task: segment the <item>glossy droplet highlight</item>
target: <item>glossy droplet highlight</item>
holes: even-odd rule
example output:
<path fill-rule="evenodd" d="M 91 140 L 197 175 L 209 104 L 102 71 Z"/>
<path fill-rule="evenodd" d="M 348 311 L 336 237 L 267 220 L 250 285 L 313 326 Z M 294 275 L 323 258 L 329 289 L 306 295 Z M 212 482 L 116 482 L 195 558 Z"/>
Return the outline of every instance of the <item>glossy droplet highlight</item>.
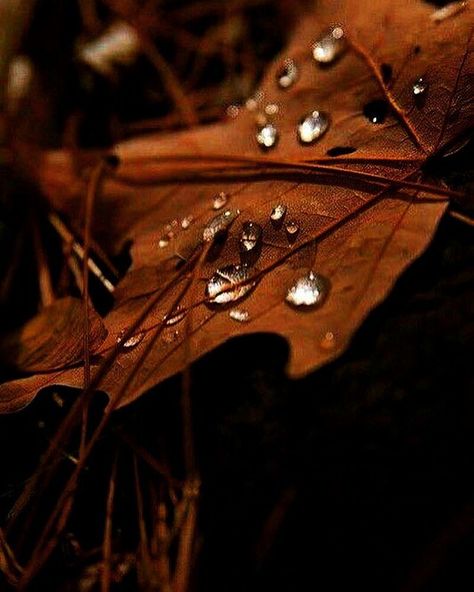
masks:
<path fill-rule="evenodd" d="M 286 59 L 283 65 L 277 72 L 276 78 L 278 86 L 282 89 L 287 89 L 291 87 L 297 80 L 299 75 L 298 68 L 295 63 L 292 59 Z"/>
<path fill-rule="evenodd" d="M 238 322 L 247 322 L 250 320 L 250 316 L 248 311 L 240 309 L 232 309 L 229 313 L 229 317 L 234 320 Z"/>
<path fill-rule="evenodd" d="M 266 123 L 265 125 L 261 126 L 258 130 L 256 134 L 256 138 L 257 142 L 262 149 L 267 150 L 275 147 L 278 141 L 279 136 L 278 131 L 274 125 L 270 123 Z"/>
<path fill-rule="evenodd" d="M 226 210 L 226 211 L 216 216 L 204 227 L 203 234 L 203 239 L 205 242 L 209 242 L 213 240 L 217 236 L 225 231 L 240 214 L 240 210 Z"/>
<path fill-rule="evenodd" d="M 322 303 L 327 294 L 327 284 L 325 279 L 312 271 L 310 271 L 307 275 L 301 276 L 287 292 L 286 300 L 290 305 L 298 307 L 303 306 L 315 306 Z"/>
<path fill-rule="evenodd" d="M 462 1 L 458 2 L 452 2 L 434 11 L 430 16 L 431 20 L 436 23 L 441 22 L 458 14 L 462 11 L 467 7 L 468 3 L 467 1 Z"/>
<path fill-rule="evenodd" d="M 301 143 L 306 145 L 311 144 L 321 138 L 327 130 L 329 126 L 329 117 L 324 113 L 316 110 L 303 117 L 298 125 L 297 130 L 298 139 Z"/>
<path fill-rule="evenodd" d="M 300 227 L 297 223 L 293 221 L 289 221 L 285 226 L 285 228 L 287 235 L 289 241 L 294 241 L 299 233 Z"/>
<path fill-rule="evenodd" d="M 164 239 L 160 239 L 158 243 L 159 248 L 165 248 L 169 243 L 169 241 L 170 240 L 162 238 Z"/>
<path fill-rule="evenodd" d="M 226 111 L 226 115 L 230 118 L 234 119 L 239 115 L 240 111 L 240 106 L 238 105 L 232 104 L 227 107 Z"/>
<path fill-rule="evenodd" d="M 214 197 L 213 202 L 213 208 L 214 210 L 218 210 L 225 206 L 227 203 L 229 198 L 228 194 L 224 192 L 220 192 L 217 196 Z"/>
<path fill-rule="evenodd" d="M 427 92 L 428 86 L 426 80 L 421 77 L 420 76 L 414 83 L 412 87 L 412 91 L 415 98 L 415 99 L 419 98 Z"/>
<path fill-rule="evenodd" d="M 251 221 L 246 221 L 243 225 L 242 233 L 241 234 L 239 243 L 241 252 L 245 253 L 253 250 L 260 245 L 262 237 L 262 229 L 260 225 L 256 223 Z"/>
<path fill-rule="evenodd" d="M 279 110 L 279 106 L 278 105 L 274 103 L 269 103 L 271 104 L 267 104 L 264 109 L 266 115 L 271 116 L 278 114 Z"/>
<path fill-rule="evenodd" d="M 372 101 L 371 101 L 364 106 L 363 113 L 366 118 L 373 124 L 382 124 L 385 120 L 388 114 L 389 108 L 388 104 L 385 100 L 381 99 L 377 99 Z"/>
<path fill-rule="evenodd" d="M 270 215 L 270 219 L 274 222 L 280 222 L 283 218 L 285 215 L 287 210 L 287 206 L 283 204 L 277 204 L 272 210 L 271 214 Z"/>
<path fill-rule="evenodd" d="M 218 269 L 215 273 L 209 280 L 206 287 L 206 294 L 211 303 L 224 304 L 236 301 L 242 298 L 251 291 L 256 284 L 256 281 L 252 281 L 253 274 L 251 270 L 246 264 L 241 265 L 231 265 Z"/>
<path fill-rule="evenodd" d="M 334 349 L 336 345 L 336 341 L 334 333 L 330 331 L 326 332 L 323 338 L 320 342 L 320 347 L 325 350 L 330 350 Z"/>
<path fill-rule="evenodd" d="M 171 326 L 176 324 L 183 320 L 186 315 L 186 311 L 184 310 L 179 306 L 178 306 L 174 312 L 173 311 L 170 315 L 166 315 L 162 318 L 166 326 Z"/>
<path fill-rule="evenodd" d="M 142 341 L 145 336 L 145 332 L 141 331 L 138 333 L 130 337 L 122 344 L 123 338 L 127 330 L 122 330 L 120 334 L 118 335 L 116 340 L 117 344 L 121 344 L 124 349 L 130 349 L 135 347 Z"/>
<path fill-rule="evenodd" d="M 192 223 L 194 219 L 192 215 L 189 215 L 182 219 L 181 224 L 182 229 L 187 230 L 190 226 Z"/>
<path fill-rule="evenodd" d="M 336 25 L 323 32 L 319 39 L 317 39 L 313 45 L 312 51 L 314 60 L 321 64 L 329 64 L 333 62 L 342 55 L 346 47 L 346 42 L 343 28 Z"/>

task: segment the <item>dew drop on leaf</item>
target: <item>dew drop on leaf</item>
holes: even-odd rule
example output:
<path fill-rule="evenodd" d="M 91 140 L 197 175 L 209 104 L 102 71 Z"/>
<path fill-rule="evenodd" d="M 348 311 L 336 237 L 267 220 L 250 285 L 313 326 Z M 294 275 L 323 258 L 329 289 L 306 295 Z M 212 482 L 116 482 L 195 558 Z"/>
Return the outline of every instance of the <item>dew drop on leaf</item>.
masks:
<path fill-rule="evenodd" d="M 240 214 L 240 210 L 227 210 L 223 213 L 219 214 L 212 219 L 208 223 L 204 228 L 203 233 L 203 239 L 205 242 L 209 242 L 213 240 L 217 236 L 225 231 Z"/>
<path fill-rule="evenodd" d="M 373 124 L 382 124 L 385 120 L 387 116 L 389 109 L 388 103 L 382 99 L 378 99 L 371 101 L 364 106 L 363 111 L 364 116 Z"/>
<path fill-rule="evenodd" d="M 298 77 L 298 68 L 295 63 L 292 59 L 286 59 L 283 65 L 277 72 L 276 77 L 278 86 L 282 89 L 288 89 L 297 81 Z"/>
<path fill-rule="evenodd" d="M 279 136 L 278 131 L 274 125 L 270 123 L 266 123 L 265 125 L 261 126 L 258 130 L 256 134 L 256 139 L 258 143 L 262 149 L 267 150 L 272 148 L 276 146 Z"/>
<path fill-rule="evenodd" d="M 264 110 L 266 114 L 266 115 L 270 116 L 275 115 L 279 112 L 279 107 L 278 105 L 274 103 L 270 103 L 265 106 Z"/>
<path fill-rule="evenodd" d="M 283 218 L 285 215 L 287 210 L 287 206 L 283 204 L 277 204 L 272 210 L 271 214 L 270 215 L 270 219 L 274 222 L 280 222 Z"/>
<path fill-rule="evenodd" d="M 313 45 L 312 51 L 315 61 L 321 64 L 329 64 L 335 61 L 344 52 L 346 45 L 344 30 L 339 26 L 334 26 L 324 32 L 321 36 Z"/>
<path fill-rule="evenodd" d="M 302 118 L 297 128 L 298 140 L 305 145 L 313 143 L 323 136 L 323 134 L 327 131 L 329 124 L 329 118 L 325 113 L 315 110 Z"/>
<path fill-rule="evenodd" d="M 325 350 L 330 350 L 334 349 L 336 345 L 336 341 L 334 333 L 330 331 L 326 332 L 323 338 L 320 342 L 320 347 Z"/>
<path fill-rule="evenodd" d="M 439 23 L 445 20 L 458 14 L 462 11 L 467 7 L 468 3 L 467 1 L 455 1 L 449 3 L 442 7 L 436 10 L 430 15 L 430 19 L 435 23 Z"/>
<path fill-rule="evenodd" d="M 184 217 L 181 222 L 181 228 L 185 230 L 189 228 L 194 219 L 192 215 L 191 215 Z"/>
<path fill-rule="evenodd" d="M 286 300 L 290 305 L 298 307 L 301 306 L 314 306 L 322 303 L 327 294 L 327 283 L 323 277 L 311 271 L 309 273 L 299 278 L 295 283 L 288 291 L 286 296 Z"/>
<path fill-rule="evenodd" d="M 299 233 L 300 227 L 297 223 L 293 221 L 289 221 L 286 225 L 285 228 L 288 238 L 288 240 L 292 241 L 296 239 L 297 234 Z"/>
<path fill-rule="evenodd" d="M 169 244 L 169 240 L 163 238 L 159 240 L 158 244 L 159 248 L 164 248 Z"/>
<path fill-rule="evenodd" d="M 247 310 L 239 309 L 232 309 L 229 313 L 229 317 L 234 320 L 238 322 L 247 322 L 250 320 L 250 316 L 248 311 Z"/>
<path fill-rule="evenodd" d="M 145 332 L 141 330 L 138 334 L 133 335 L 123 342 L 122 347 L 125 349 L 131 349 L 135 347 L 142 341 L 145 336 Z M 117 344 L 121 344 L 123 340 L 126 330 L 122 330 L 118 336 L 116 340 Z"/>
<path fill-rule="evenodd" d="M 253 274 L 251 270 L 246 264 L 240 265 L 230 265 L 216 270 L 215 274 L 208 280 L 206 288 L 206 294 L 211 303 L 224 304 L 231 302 L 237 301 L 249 293 L 256 284 L 256 281 L 252 281 Z"/>
<path fill-rule="evenodd" d="M 249 252 L 253 250 L 260 245 L 262 237 L 262 229 L 260 225 L 256 223 L 251 221 L 246 221 L 243 225 L 242 233 L 241 234 L 239 243 L 241 252 Z"/>
<path fill-rule="evenodd" d="M 428 86 L 427 82 L 422 78 L 420 76 L 414 83 L 412 87 L 412 91 L 415 98 L 418 98 L 426 93 Z"/>
<path fill-rule="evenodd" d="M 186 311 L 184 310 L 178 305 L 178 306 L 173 312 L 168 315 L 163 316 L 163 320 L 166 326 L 171 326 L 176 324 L 183 320 L 186 315 Z"/>
<path fill-rule="evenodd" d="M 223 192 L 221 192 L 213 198 L 213 208 L 214 210 L 218 210 L 225 206 L 227 203 L 229 197 L 227 193 Z"/>

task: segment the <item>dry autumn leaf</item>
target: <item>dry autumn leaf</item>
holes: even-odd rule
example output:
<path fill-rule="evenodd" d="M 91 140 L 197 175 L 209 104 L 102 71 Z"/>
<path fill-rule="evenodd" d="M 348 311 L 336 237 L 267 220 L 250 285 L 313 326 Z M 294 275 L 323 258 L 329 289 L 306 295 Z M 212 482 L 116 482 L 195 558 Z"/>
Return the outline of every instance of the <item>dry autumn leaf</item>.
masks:
<path fill-rule="evenodd" d="M 473 11 L 467 4 L 443 15 L 427 4 L 413 0 L 400 1 L 395 12 L 389 0 L 374 3 L 343 1 L 318 4 L 316 10 L 303 16 L 287 50 L 271 65 L 257 94 L 227 122 L 180 132 L 132 139 L 115 147 L 120 164 L 99 189 L 93 209 L 92 235 L 106 252 L 117 255 L 131 240 L 132 266 L 115 290 L 113 309 L 102 319 L 109 336 L 94 351 L 92 366 L 93 386 L 107 392 L 116 406 L 124 405 L 232 336 L 260 332 L 279 333 L 291 343 L 288 374 L 298 378 L 339 355 L 369 312 L 383 300 L 402 271 L 426 248 L 448 204 L 449 190 L 435 184 L 424 174 L 426 163 L 461 146 L 472 125 Z M 8 413 L 28 403 L 42 387 L 55 384 L 83 387 L 82 351 L 74 346 L 67 358 L 35 352 L 36 343 L 20 336 L 16 345 L 18 370 L 42 372 L 4 384 L 0 389 L 0 410 Z M 81 232 L 84 200 L 90 176 L 69 153 L 48 153 L 36 169 L 37 179 L 54 210 Z M 65 328 L 60 340 L 65 349 L 78 340 L 78 326 Z M 60 302 L 42 315 L 62 314 Z M 26 367 L 23 360 L 38 359 L 36 367 Z M 215 224 L 227 228 L 215 236 Z"/>

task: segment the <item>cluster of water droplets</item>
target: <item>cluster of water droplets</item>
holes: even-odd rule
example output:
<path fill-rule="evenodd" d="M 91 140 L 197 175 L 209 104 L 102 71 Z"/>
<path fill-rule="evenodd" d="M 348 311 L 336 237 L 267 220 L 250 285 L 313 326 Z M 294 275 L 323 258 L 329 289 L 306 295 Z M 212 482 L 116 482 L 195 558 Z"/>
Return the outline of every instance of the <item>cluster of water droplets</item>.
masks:
<path fill-rule="evenodd" d="M 321 67 L 329 67 L 339 60 L 349 48 L 344 28 L 338 24 L 332 26 L 323 32 L 314 42 L 311 49 L 314 61 Z M 278 127 L 272 118 L 278 111 L 278 105 L 271 103 L 265 106 L 263 112 L 258 110 L 264 97 L 261 91 L 247 101 L 246 106 L 248 110 L 257 112 L 256 118 L 257 128 L 255 135 L 257 143 L 263 151 L 267 151 L 276 147 L 280 138 L 280 133 Z M 296 135 L 299 142 L 303 145 L 311 145 L 320 139 L 326 132 L 330 125 L 330 115 L 317 108 L 302 117 L 296 127 Z M 298 65 L 293 58 L 286 58 L 276 72 L 276 84 L 280 90 L 287 90 L 297 83 L 300 74 Z M 380 124 L 384 122 L 389 110 L 389 103 L 384 99 L 378 99 L 368 103 L 363 110 L 364 115 L 372 124 Z M 421 77 L 412 83 L 412 92 L 414 100 L 418 107 L 423 106 L 422 96 L 426 94 L 428 87 L 427 80 Z M 386 70 L 391 69 L 390 65 L 384 64 L 386 77 Z"/>

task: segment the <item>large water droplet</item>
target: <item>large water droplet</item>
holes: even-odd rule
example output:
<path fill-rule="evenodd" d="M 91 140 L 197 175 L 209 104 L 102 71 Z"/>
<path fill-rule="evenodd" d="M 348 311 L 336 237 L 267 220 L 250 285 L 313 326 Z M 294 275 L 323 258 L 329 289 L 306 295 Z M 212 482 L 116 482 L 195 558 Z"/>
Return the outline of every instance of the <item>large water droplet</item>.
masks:
<path fill-rule="evenodd" d="M 389 109 L 388 103 L 382 99 L 378 99 L 371 101 L 364 106 L 363 111 L 364 116 L 373 124 L 382 124 L 385 120 L 387 116 Z"/>
<path fill-rule="evenodd" d="M 278 131 L 274 125 L 270 123 L 266 123 L 266 124 L 259 128 L 256 134 L 256 139 L 261 148 L 267 150 L 272 148 L 276 146 L 279 136 Z"/>
<path fill-rule="evenodd" d="M 225 192 L 221 192 L 213 198 L 213 208 L 214 210 L 218 210 L 225 206 L 227 202 L 229 197 L 227 193 Z"/>
<path fill-rule="evenodd" d="M 303 118 L 298 125 L 297 130 L 298 137 L 301 143 L 306 144 L 310 144 L 321 138 L 328 128 L 329 124 L 329 118 L 325 113 L 315 110 Z"/>
<path fill-rule="evenodd" d="M 252 221 L 248 221 L 243 224 L 243 227 L 240 239 L 240 248 L 243 253 L 249 252 L 255 249 L 260 244 L 262 236 L 262 229 L 260 225 Z"/>
<path fill-rule="evenodd" d="M 291 305 L 299 307 L 300 306 L 314 306 L 322 303 L 327 293 L 327 282 L 323 277 L 311 271 L 307 275 L 301 276 L 287 292 L 286 301 Z"/>
<path fill-rule="evenodd" d="M 342 54 L 346 47 L 346 42 L 343 29 L 339 26 L 336 25 L 325 31 L 317 41 L 313 45 L 313 56 L 316 62 L 323 64 L 329 64 L 335 61 Z"/>
<path fill-rule="evenodd" d="M 123 342 L 122 347 L 125 349 L 130 349 L 135 347 L 142 341 L 145 336 L 145 332 L 141 330 L 138 334 L 133 335 Z M 123 340 L 126 330 L 122 330 L 116 339 L 117 344 L 121 344 Z"/>
<path fill-rule="evenodd" d="M 298 68 L 295 63 L 292 59 L 286 59 L 282 67 L 278 70 L 276 75 L 277 83 L 280 88 L 285 89 L 289 88 L 297 81 L 299 73 L 298 72 Z"/>
<path fill-rule="evenodd" d="M 270 219 L 274 222 L 280 222 L 283 218 L 285 215 L 287 210 L 287 206 L 283 204 L 277 204 L 272 210 L 271 214 L 270 215 Z"/>
<path fill-rule="evenodd" d="M 426 80 L 421 77 L 420 76 L 414 83 L 412 87 L 412 91 L 415 98 L 415 99 L 419 98 L 426 93 L 428 86 L 428 82 L 427 84 Z"/>
<path fill-rule="evenodd" d="M 242 298 L 256 285 L 256 281 L 252 281 L 253 272 L 246 264 L 240 265 L 231 265 L 218 269 L 215 273 L 208 281 L 206 289 L 206 294 L 212 303 L 223 304 L 236 301 Z"/>
<path fill-rule="evenodd" d="M 247 310 L 239 309 L 232 309 L 229 313 L 229 317 L 234 320 L 238 322 L 247 322 L 250 320 L 250 316 L 248 311 Z"/>
<path fill-rule="evenodd" d="M 216 216 L 204 227 L 203 234 L 203 239 L 205 242 L 209 242 L 213 240 L 217 236 L 225 231 L 240 214 L 240 210 L 226 210 L 226 211 Z"/>

